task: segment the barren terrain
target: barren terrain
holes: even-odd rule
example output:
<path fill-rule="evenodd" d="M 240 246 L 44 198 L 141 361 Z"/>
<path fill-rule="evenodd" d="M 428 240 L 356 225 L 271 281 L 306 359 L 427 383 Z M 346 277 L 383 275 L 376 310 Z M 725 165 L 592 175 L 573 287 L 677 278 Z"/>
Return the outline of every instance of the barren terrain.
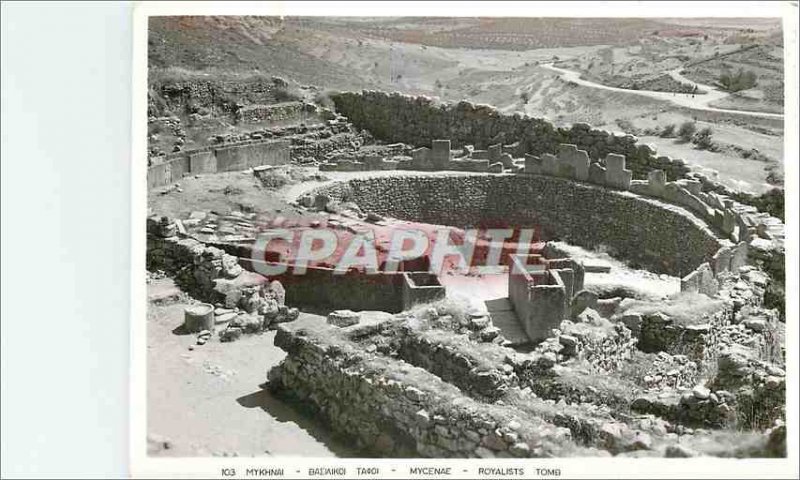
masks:
<path fill-rule="evenodd" d="M 315 89 L 298 92 L 309 99 L 328 90 L 373 88 L 434 96 L 446 101 L 465 100 L 493 105 L 505 112 L 520 112 L 566 124 L 582 122 L 612 130 L 645 129 L 654 117 L 668 117 L 673 125 L 706 117 L 696 109 L 719 109 L 710 124 L 713 140 L 729 144 L 740 150 L 760 149 L 773 175 L 755 166 L 741 170 L 742 154 L 736 151 L 714 151 L 714 168 L 724 178 L 731 178 L 742 187 L 758 193 L 781 181 L 783 159 L 782 120 L 774 115 L 782 111 L 782 52 L 779 22 L 764 20 L 755 25 L 733 19 L 717 27 L 712 20 L 679 27 L 679 20 L 660 22 L 647 20 L 585 20 L 565 26 L 533 19 L 513 21 L 402 19 L 328 19 L 288 18 L 283 21 L 261 18 L 178 18 L 152 19 L 150 43 L 151 77 L 156 79 L 175 71 L 200 72 L 211 80 L 217 76 L 279 75 L 298 85 L 315 85 Z M 585 80 L 612 87 L 626 85 L 627 79 L 658 78 L 681 72 L 686 79 L 716 88 L 717 78 L 722 70 L 753 69 L 759 75 L 757 88 L 731 94 L 714 90 L 675 106 L 676 98 L 657 93 L 648 97 L 629 90 L 600 89 L 576 83 L 543 66 L 548 62 L 580 73 Z M 688 163 L 708 167 L 693 157 L 709 157 L 700 151 L 681 151 Z M 674 156 L 670 141 L 653 137 L 652 143 Z M 766 112 L 762 118 L 731 114 L 727 110 Z M 766 140 L 751 128 L 754 124 L 770 136 Z M 662 129 L 670 123 L 657 122 Z"/>
<path fill-rule="evenodd" d="M 282 341 L 296 334 L 299 342 L 339 342 L 367 352 L 366 370 L 401 361 L 420 361 L 397 343 L 411 341 L 405 330 L 372 332 L 364 339 L 351 342 L 314 313 L 330 313 L 298 303 L 282 305 L 281 321 L 269 326 L 262 311 L 233 306 L 214 299 L 216 334 L 183 334 L 184 308 L 198 302 L 174 284 L 193 285 L 210 271 L 225 280 L 249 278 L 235 257 L 252 246 L 252 233 L 265 225 L 299 229 L 327 228 L 344 237 L 370 230 L 383 248 L 396 225 L 411 225 L 429 234 L 439 225 L 372 212 L 374 202 L 393 193 L 389 188 L 363 205 L 316 190 L 360 180 L 388 180 L 395 176 L 438 178 L 439 172 L 398 172 L 400 162 L 412 163 L 416 145 L 390 144 L 332 111 L 336 91 L 370 89 L 430 96 L 437 100 L 491 105 L 503 114 L 546 118 L 560 128 L 579 123 L 628 135 L 606 135 L 610 142 L 634 136 L 660 154 L 685 161 L 692 169 L 738 193 L 780 192 L 783 180 L 783 73 L 780 23 L 769 19 L 568 19 L 164 17 L 150 19 L 148 163 L 153 169 L 177 158 L 192 167 L 148 191 L 148 240 L 159 247 L 148 280 L 148 425 L 150 454 L 162 456 L 359 456 L 374 445 L 353 445 L 353 436 L 335 436 L 328 425 L 267 389 L 267 372 L 275 366 L 271 385 L 303 385 L 307 378 L 292 371 L 294 358 L 276 345 L 275 324 L 288 322 Z M 441 341 L 507 375 L 509 366 L 498 360 L 507 347 L 557 360 L 565 366 L 552 385 L 508 377 L 513 392 L 496 404 L 470 391 L 471 384 L 448 380 L 436 364 L 396 372 L 411 384 L 447 381 L 444 405 L 466 399 L 492 411 L 526 410 L 525 421 L 563 422 L 554 412 L 564 409 L 599 436 L 553 449 L 570 455 L 585 447 L 605 455 L 750 455 L 749 448 L 781 434 L 780 402 L 767 405 L 756 431 L 742 435 L 727 422 L 667 417 L 658 401 L 716 412 L 728 405 L 702 386 L 716 378 L 717 359 L 698 355 L 692 362 L 669 342 L 637 350 L 623 319 L 659 323 L 662 310 L 684 323 L 680 336 L 721 324 L 720 345 L 747 342 L 760 349 L 753 376 L 765 369 L 778 379 L 765 388 L 774 393 L 784 377 L 777 313 L 764 274 L 755 267 L 724 273 L 718 291 L 738 307 L 719 311 L 721 300 L 683 291 L 685 279 L 709 272 L 647 269 L 637 261 L 624 262 L 607 253 L 605 245 L 583 248 L 561 244 L 566 257 L 592 267 L 580 281 L 595 302 L 565 331 L 534 345 L 511 306 L 508 269 L 460 275 L 447 270 L 435 281 L 447 291 L 444 303 L 425 304 L 410 323 L 430 346 Z M 193 169 L 218 150 L 263 146 L 273 140 L 286 143 L 286 164 L 194 173 Z M 508 155 L 509 165 L 476 173 L 445 171 L 440 175 L 459 179 L 524 173 L 528 160 Z M 495 449 L 499 455 L 539 456 L 540 448 L 520 447 L 515 432 Z M 396 167 L 382 171 L 327 171 L 321 166 L 364 165 L 375 157 Z M 596 371 L 564 352 L 583 334 Z M 725 76 L 752 70 L 757 83 L 733 92 Z M 628 418 L 628 409 L 646 393 L 655 397 L 647 416 Z M 364 419 L 346 419 L 346 407 L 322 412 L 350 428 Z M 256 333 L 233 324 L 230 317 L 260 320 Z M 596 409 L 617 408 L 621 402 L 624 421 Z M 468 209 L 450 197 L 442 203 L 457 211 Z M 309 375 L 312 390 L 329 379 L 325 371 L 317 381 Z M 448 149 L 447 161 L 473 150 Z M 556 390 L 563 387 L 575 395 L 568 404 Z M 652 228 L 638 225 L 634 237 L 651 235 Z M 466 456 L 486 451 L 483 438 Z M 250 333 L 222 343 L 225 333 Z M 425 456 L 443 452 L 437 443 Z M 246 295 L 266 295 L 262 286 Z M 769 240 L 783 242 L 782 232 Z"/>

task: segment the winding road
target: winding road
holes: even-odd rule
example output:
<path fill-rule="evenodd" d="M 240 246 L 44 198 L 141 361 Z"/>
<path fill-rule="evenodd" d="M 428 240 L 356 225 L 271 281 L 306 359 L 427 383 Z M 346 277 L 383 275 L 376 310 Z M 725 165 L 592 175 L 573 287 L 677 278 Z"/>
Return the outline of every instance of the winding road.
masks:
<path fill-rule="evenodd" d="M 722 109 L 708 106 L 711 103 L 726 98 L 729 94 L 715 89 L 711 86 L 696 83 L 680 75 L 680 69 L 673 70 L 667 73 L 674 79 L 692 85 L 697 85 L 698 88 L 708 93 L 698 95 L 644 90 L 635 90 L 613 87 L 597 83 L 580 78 L 581 73 L 556 67 L 550 62 L 539 66 L 559 73 L 563 79 L 588 87 L 610 91 L 633 94 L 670 102 L 678 106 L 698 110 L 767 118 L 783 119 L 784 114 L 740 110 Z"/>

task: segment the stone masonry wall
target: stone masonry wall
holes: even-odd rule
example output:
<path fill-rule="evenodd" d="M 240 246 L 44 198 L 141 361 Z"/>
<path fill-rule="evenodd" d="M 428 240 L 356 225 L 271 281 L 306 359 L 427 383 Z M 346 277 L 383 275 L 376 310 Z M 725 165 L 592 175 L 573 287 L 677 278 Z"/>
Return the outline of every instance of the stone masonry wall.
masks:
<path fill-rule="evenodd" d="M 459 457 L 491 457 L 495 456 L 532 457 L 562 455 L 567 451 L 589 453 L 573 443 L 569 430 L 529 415 L 513 406 L 485 404 L 464 396 L 459 389 L 426 371 L 399 360 L 365 352 L 342 335 L 338 328 L 319 322 L 301 320 L 279 326 L 274 344 L 287 351 L 286 359 L 269 373 L 269 386 L 277 393 L 290 396 L 315 411 L 336 431 L 352 438 L 357 446 L 374 454 L 386 456 Z"/>
<path fill-rule="evenodd" d="M 526 153 L 535 155 L 556 152 L 560 143 L 574 144 L 587 151 L 591 159 L 599 160 L 611 153 L 624 155 L 635 178 L 645 178 L 651 169 L 664 169 L 669 180 L 681 179 L 689 170 L 684 161 L 656 155 L 653 148 L 639 143 L 636 137 L 622 133 L 618 134 L 593 128 L 580 122 L 571 128 L 559 128 L 544 119 L 518 115 L 503 115 L 491 106 L 461 102 L 454 104 L 437 104 L 431 98 L 407 96 L 397 93 L 367 91 L 340 93 L 332 96 L 337 111 L 347 117 L 356 127 L 369 130 L 377 138 L 392 142 L 402 142 L 414 145 L 431 145 L 434 139 L 450 138 L 456 148 L 471 144 L 481 150 L 495 144 L 509 145 L 503 150 L 518 158 Z"/>
<path fill-rule="evenodd" d="M 401 176 L 368 178 L 335 183 L 316 190 L 338 200 L 354 200 L 361 209 L 406 220 L 455 226 L 459 228 L 490 227 L 538 228 L 542 240 L 559 239 L 588 248 L 607 247 L 612 254 L 656 272 L 682 276 L 691 272 L 699 265 L 710 260 L 720 247 L 720 240 L 699 220 L 684 209 L 646 198 L 559 178 L 534 175 L 482 175 L 452 174 L 432 176 Z"/>
<path fill-rule="evenodd" d="M 243 170 L 262 165 L 279 165 L 288 164 L 290 160 L 289 151 L 289 142 L 281 140 L 277 141 L 254 141 L 216 147 L 206 147 L 196 150 L 182 152 L 164 163 L 158 164 L 148 168 L 147 180 L 149 188 L 164 186 L 181 180 L 184 175 Z"/>

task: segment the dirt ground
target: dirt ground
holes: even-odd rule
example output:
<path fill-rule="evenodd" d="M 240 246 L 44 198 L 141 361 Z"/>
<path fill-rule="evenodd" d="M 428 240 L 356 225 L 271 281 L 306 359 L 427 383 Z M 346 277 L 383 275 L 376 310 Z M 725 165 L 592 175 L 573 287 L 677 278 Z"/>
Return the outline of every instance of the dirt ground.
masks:
<path fill-rule="evenodd" d="M 221 343 L 215 335 L 204 345 L 196 345 L 195 334 L 178 335 L 172 331 L 183 322 L 184 301 L 165 305 L 149 304 L 147 323 L 148 434 L 150 439 L 169 443 L 170 448 L 150 450 L 150 455 L 167 456 L 280 456 L 347 457 L 355 454 L 346 444 L 332 437 L 327 430 L 263 389 L 268 369 L 280 362 L 286 354 L 273 344 L 275 332 L 245 336 L 237 342 Z"/>

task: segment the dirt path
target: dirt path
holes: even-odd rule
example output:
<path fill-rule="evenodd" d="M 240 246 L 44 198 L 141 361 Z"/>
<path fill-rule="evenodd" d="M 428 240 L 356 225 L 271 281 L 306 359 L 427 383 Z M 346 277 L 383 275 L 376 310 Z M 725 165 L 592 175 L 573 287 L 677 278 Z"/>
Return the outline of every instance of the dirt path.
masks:
<path fill-rule="evenodd" d="M 698 95 L 640 90 L 633 90 L 607 86 L 580 78 L 581 73 L 556 67 L 550 63 L 539 65 L 542 67 L 560 73 L 563 79 L 587 87 L 648 97 L 655 99 L 668 101 L 678 106 L 692 109 L 749 116 L 784 119 L 782 114 L 740 110 L 721 109 L 708 106 L 710 102 L 722 100 L 730 95 L 714 89 L 710 86 L 698 84 L 698 88 L 705 89 L 709 93 Z M 681 80 L 694 85 L 696 83 L 686 80 Z"/>

